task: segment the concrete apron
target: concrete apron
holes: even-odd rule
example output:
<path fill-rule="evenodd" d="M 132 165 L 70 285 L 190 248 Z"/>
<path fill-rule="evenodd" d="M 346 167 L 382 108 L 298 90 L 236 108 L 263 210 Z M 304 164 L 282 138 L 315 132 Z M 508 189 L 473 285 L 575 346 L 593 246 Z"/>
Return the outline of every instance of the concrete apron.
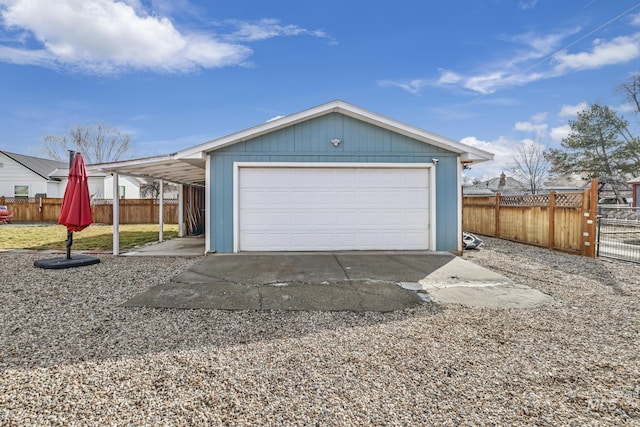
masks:
<path fill-rule="evenodd" d="M 530 308 L 552 304 L 553 300 L 550 296 L 525 285 L 516 284 L 505 277 L 472 263 L 456 257 L 445 265 L 419 281 L 420 289 L 428 293 L 434 301 L 444 303 L 451 303 L 477 307 L 496 308 Z"/>
<path fill-rule="evenodd" d="M 181 237 L 163 241 L 164 242 L 155 242 L 135 248 L 121 255 L 125 256 L 183 256 L 192 257 L 205 255 L 205 247 L 204 236 L 195 236 L 191 237 Z"/>
<path fill-rule="evenodd" d="M 157 286 L 127 301 L 123 306 L 195 309 L 256 310 L 388 312 L 408 308 L 429 301 L 493 308 L 529 308 L 552 303 L 552 298 L 532 288 L 516 284 L 502 276 L 448 253 L 430 252 L 342 252 L 329 253 L 211 254 L 176 276 L 168 283 Z"/>

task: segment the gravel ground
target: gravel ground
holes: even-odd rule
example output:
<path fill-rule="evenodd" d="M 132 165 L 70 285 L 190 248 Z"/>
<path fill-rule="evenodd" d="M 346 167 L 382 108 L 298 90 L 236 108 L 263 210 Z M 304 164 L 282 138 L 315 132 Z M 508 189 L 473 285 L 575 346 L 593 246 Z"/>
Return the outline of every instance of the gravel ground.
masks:
<path fill-rule="evenodd" d="M 101 264 L 70 270 L 44 270 L 31 267 L 44 254 L 11 252 L 0 254 L 0 425 L 13 425 L 435 425 L 640 425 L 640 314 L 640 265 L 583 258 L 488 238 L 481 249 L 467 252 L 464 258 L 554 296 L 555 305 L 529 310 L 510 309 L 500 310 L 429 304 L 395 313 L 303 312 L 239 312 L 129 308 L 118 305 L 191 265 L 194 259 L 101 256 Z"/>

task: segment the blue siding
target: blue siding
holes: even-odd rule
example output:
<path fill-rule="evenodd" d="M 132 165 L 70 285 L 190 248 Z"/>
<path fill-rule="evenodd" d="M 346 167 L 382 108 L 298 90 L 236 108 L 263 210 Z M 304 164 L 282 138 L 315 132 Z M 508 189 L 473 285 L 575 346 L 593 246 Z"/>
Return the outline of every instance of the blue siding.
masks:
<path fill-rule="evenodd" d="M 457 154 L 448 151 L 337 113 L 332 113 L 220 149 L 211 153 L 211 190 L 212 212 L 211 249 L 217 252 L 233 252 L 233 162 L 332 162 L 395 163 L 430 163 L 435 156 L 440 160 L 436 169 L 436 249 L 445 251 L 458 250 L 457 223 Z M 334 147 L 330 142 L 334 137 L 343 140 L 339 147 Z"/>

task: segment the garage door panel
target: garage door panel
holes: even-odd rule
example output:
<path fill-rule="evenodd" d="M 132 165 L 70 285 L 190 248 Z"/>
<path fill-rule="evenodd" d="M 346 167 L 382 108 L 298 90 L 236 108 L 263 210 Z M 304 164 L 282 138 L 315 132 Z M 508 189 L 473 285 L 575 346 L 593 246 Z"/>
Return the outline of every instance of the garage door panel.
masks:
<path fill-rule="evenodd" d="M 404 211 L 400 214 L 402 219 L 402 223 L 406 225 L 410 229 L 415 229 L 419 227 L 424 223 L 423 212 L 421 211 Z"/>
<path fill-rule="evenodd" d="M 358 167 L 333 168 L 315 167 L 304 168 L 268 167 L 254 168 L 239 168 L 238 215 L 239 249 L 252 251 L 285 250 L 416 249 L 428 249 L 429 235 L 429 181 L 426 167 L 406 169 Z"/>
<path fill-rule="evenodd" d="M 243 195 L 245 196 L 246 206 L 261 206 L 265 204 L 269 200 L 269 196 L 267 192 L 263 190 L 257 190 L 253 188 L 249 189 L 244 189 Z"/>

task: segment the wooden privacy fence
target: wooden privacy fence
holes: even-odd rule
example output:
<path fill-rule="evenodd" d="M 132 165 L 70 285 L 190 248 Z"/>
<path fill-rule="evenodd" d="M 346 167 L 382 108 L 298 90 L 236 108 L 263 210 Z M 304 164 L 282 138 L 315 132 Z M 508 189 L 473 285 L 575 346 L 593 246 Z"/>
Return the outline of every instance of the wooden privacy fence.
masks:
<path fill-rule="evenodd" d="M 498 193 L 494 196 L 463 196 L 463 227 L 464 231 L 548 248 L 554 250 L 595 257 L 596 253 L 597 181 L 592 179 L 591 188 L 577 193 L 560 193 L 552 192 L 548 194 L 508 196 L 503 196 Z"/>
<path fill-rule="evenodd" d="M 34 222 L 57 223 L 62 202 L 62 198 L 34 198 L 8 197 L 0 196 L 0 205 L 6 205 L 11 213 L 16 210 L 12 222 Z M 159 222 L 159 202 L 154 199 L 119 199 L 119 224 L 142 224 Z M 113 224 L 113 212 L 111 199 L 92 200 L 92 213 L 94 223 Z M 163 200 L 164 223 L 173 224 L 178 224 L 178 201 L 174 199 Z"/>

